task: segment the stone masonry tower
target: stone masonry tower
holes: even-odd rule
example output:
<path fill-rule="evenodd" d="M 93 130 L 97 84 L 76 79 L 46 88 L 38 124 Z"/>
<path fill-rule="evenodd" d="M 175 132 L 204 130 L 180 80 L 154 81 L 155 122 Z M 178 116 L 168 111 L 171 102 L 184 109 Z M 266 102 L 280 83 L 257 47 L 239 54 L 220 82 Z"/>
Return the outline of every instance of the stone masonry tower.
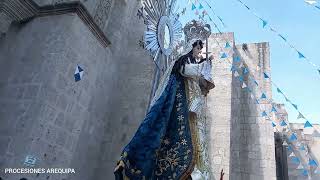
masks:
<path fill-rule="evenodd" d="M 247 86 L 251 88 L 256 95 L 257 100 L 261 97 L 262 91 L 269 99 L 272 97 L 271 84 L 263 78 L 263 72 L 270 74 L 270 64 L 269 47 L 268 43 L 258 43 L 239 45 L 235 45 L 233 33 L 225 33 L 221 34 L 212 34 L 209 39 L 209 51 L 211 51 L 216 59 L 213 64 L 213 71 L 216 88 L 209 94 L 208 101 L 208 117 L 211 123 L 210 137 L 211 141 L 210 154 L 211 163 L 213 167 L 212 172 L 218 180 L 222 167 L 226 173 L 225 179 L 238 180 L 276 180 L 274 135 L 271 123 L 261 116 L 262 111 L 270 109 L 270 104 L 260 99 L 259 104 L 252 100 L 249 93 L 242 85 L 237 77 L 230 71 L 232 64 L 239 66 L 240 62 L 233 61 L 238 55 L 243 63 L 243 67 L 247 67 L 250 71 L 250 76 L 254 76 L 259 85 L 258 89 L 256 85 L 247 75 L 242 73 L 243 68 L 239 72 Z M 222 50 L 227 54 L 227 58 L 220 58 Z M 226 41 L 230 43 L 231 48 L 225 48 Z"/>

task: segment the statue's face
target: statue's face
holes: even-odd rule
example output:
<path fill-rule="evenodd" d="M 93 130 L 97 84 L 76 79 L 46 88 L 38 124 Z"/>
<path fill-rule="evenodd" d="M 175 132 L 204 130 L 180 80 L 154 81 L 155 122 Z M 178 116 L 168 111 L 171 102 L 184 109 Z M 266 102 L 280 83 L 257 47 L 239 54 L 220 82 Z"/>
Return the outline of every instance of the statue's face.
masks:
<path fill-rule="evenodd" d="M 194 47 L 193 50 L 193 55 L 197 57 L 201 57 L 200 56 L 202 52 L 202 49 L 200 45 L 198 45 Z"/>

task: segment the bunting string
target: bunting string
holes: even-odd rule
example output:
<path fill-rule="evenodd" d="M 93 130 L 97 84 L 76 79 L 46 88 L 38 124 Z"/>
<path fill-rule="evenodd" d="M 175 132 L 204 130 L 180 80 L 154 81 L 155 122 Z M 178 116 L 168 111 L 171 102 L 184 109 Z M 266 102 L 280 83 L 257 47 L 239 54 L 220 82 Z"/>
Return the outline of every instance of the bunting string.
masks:
<path fill-rule="evenodd" d="M 264 19 L 258 15 L 246 4 L 240 0 L 235 0 L 237 1 L 242 5 L 251 13 L 262 22 L 263 29 L 264 28 L 269 27 L 269 30 L 273 32 L 273 33 L 279 37 L 291 48 L 297 53 L 299 59 L 302 59 L 309 63 L 317 72 L 318 73 L 320 74 L 320 67 L 314 63 L 308 58 L 299 50 L 291 43 L 289 42 L 285 36 L 280 33 L 274 28 L 270 25 L 269 21 L 268 21 Z"/>

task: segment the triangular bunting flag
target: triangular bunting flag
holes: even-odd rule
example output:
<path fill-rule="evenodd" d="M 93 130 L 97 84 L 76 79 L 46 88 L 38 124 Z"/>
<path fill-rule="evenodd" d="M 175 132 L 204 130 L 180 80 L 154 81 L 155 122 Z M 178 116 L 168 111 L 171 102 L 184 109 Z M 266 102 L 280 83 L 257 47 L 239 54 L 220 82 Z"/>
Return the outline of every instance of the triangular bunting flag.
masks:
<path fill-rule="evenodd" d="M 304 146 L 305 145 L 300 145 L 302 146 L 298 149 L 302 150 L 306 150 Z"/>
<path fill-rule="evenodd" d="M 295 155 L 293 151 L 289 156 L 290 157 L 294 157 Z"/>
<path fill-rule="evenodd" d="M 286 122 L 283 120 L 282 120 L 280 124 L 280 126 L 287 126 Z"/>
<path fill-rule="evenodd" d="M 203 10 L 202 14 L 205 15 L 207 15 L 207 11 L 205 10 Z"/>
<path fill-rule="evenodd" d="M 230 48 L 231 47 L 229 43 L 230 42 L 226 42 L 225 48 Z"/>
<path fill-rule="evenodd" d="M 287 146 L 288 146 L 287 142 L 285 140 L 282 145 Z"/>
<path fill-rule="evenodd" d="M 298 167 L 296 168 L 299 169 L 303 169 L 303 167 L 301 163 L 300 163 Z"/>
<path fill-rule="evenodd" d="M 276 127 L 276 125 L 273 121 L 272 123 L 272 126 L 275 127 Z"/>
<path fill-rule="evenodd" d="M 300 162 L 299 158 L 297 157 L 292 157 L 292 159 L 291 159 L 294 164 L 299 164 Z"/>
<path fill-rule="evenodd" d="M 252 94 L 250 94 L 250 96 L 253 100 L 254 99 L 254 95 Z"/>
<path fill-rule="evenodd" d="M 297 139 L 297 138 L 295 134 L 294 133 L 290 136 L 289 140 L 292 141 L 298 140 Z"/>
<path fill-rule="evenodd" d="M 266 78 L 266 79 L 270 77 L 265 73 L 262 74 L 264 74 L 264 78 Z"/>
<path fill-rule="evenodd" d="M 243 81 L 242 88 L 246 88 L 247 86 Z"/>
<path fill-rule="evenodd" d="M 318 9 L 320 9 L 320 6 L 314 6 Z"/>
<path fill-rule="evenodd" d="M 292 151 L 292 147 L 288 145 L 287 149 L 289 150 L 287 151 Z"/>
<path fill-rule="evenodd" d="M 319 75 L 320 73 L 320 69 L 318 69 Z"/>
<path fill-rule="evenodd" d="M 305 118 L 299 111 L 299 114 L 297 118 L 297 119 L 301 119 L 301 118 L 305 119 Z"/>
<path fill-rule="evenodd" d="M 203 7 L 201 3 L 200 4 L 199 9 L 202 9 Z"/>
<path fill-rule="evenodd" d="M 239 77 L 239 81 L 242 82 L 244 81 L 243 76 L 241 74 Z"/>
<path fill-rule="evenodd" d="M 310 166 L 314 166 L 314 167 L 318 166 L 318 165 L 315 160 L 309 160 L 309 164 Z"/>
<path fill-rule="evenodd" d="M 233 72 L 236 71 L 236 69 L 237 69 L 235 65 L 232 65 L 231 70 L 229 70 Z"/>
<path fill-rule="evenodd" d="M 84 70 L 79 66 L 77 66 L 74 74 L 75 81 L 77 82 L 81 80 L 83 76 Z"/>
<path fill-rule="evenodd" d="M 254 83 L 257 85 L 255 86 L 259 86 L 258 82 L 255 80 L 254 79 Z"/>
<path fill-rule="evenodd" d="M 234 76 L 236 77 L 240 76 L 239 75 L 238 71 L 235 71 Z"/>
<path fill-rule="evenodd" d="M 261 18 L 263 25 L 263 27 L 264 29 L 267 24 L 267 21 L 266 21 L 262 19 Z"/>
<path fill-rule="evenodd" d="M 285 98 L 286 102 L 289 102 L 290 101 L 286 96 Z"/>
<path fill-rule="evenodd" d="M 261 99 L 263 99 L 267 98 L 264 92 L 263 94 L 262 92 Z"/>
<path fill-rule="evenodd" d="M 305 58 L 305 57 L 302 53 L 298 51 L 299 57 L 300 58 Z"/>
<path fill-rule="evenodd" d="M 308 171 L 304 169 L 302 173 L 302 175 L 307 176 L 308 176 Z"/>
<path fill-rule="evenodd" d="M 262 113 L 262 117 L 268 116 L 267 115 L 267 114 L 264 110 Z"/>
<path fill-rule="evenodd" d="M 234 62 L 240 62 L 240 60 L 241 60 L 239 56 L 235 56 L 237 57 L 234 57 Z"/>
<path fill-rule="evenodd" d="M 209 20 L 212 21 L 211 17 L 209 15 Z"/>
<path fill-rule="evenodd" d="M 304 128 L 306 128 L 313 127 L 311 123 L 308 121 L 307 120 L 304 126 Z"/>
<path fill-rule="evenodd" d="M 227 54 L 225 53 L 224 52 L 221 56 L 221 58 L 227 58 Z"/>
<path fill-rule="evenodd" d="M 277 112 L 276 108 L 273 106 L 272 107 L 271 113 L 272 112 Z"/>
<path fill-rule="evenodd" d="M 277 87 L 277 92 L 283 94 L 281 90 L 278 88 Z"/>
<path fill-rule="evenodd" d="M 245 67 L 243 70 L 243 74 L 245 74 L 249 73 L 248 69 Z"/>
<path fill-rule="evenodd" d="M 258 72 L 261 68 L 259 64 L 256 68 L 256 69 Z"/>
<path fill-rule="evenodd" d="M 244 66 L 242 61 L 239 66 L 239 68 L 242 68 Z"/>
<path fill-rule="evenodd" d="M 296 104 L 292 104 L 293 107 L 297 110 L 298 110 L 298 108 Z"/>
<path fill-rule="evenodd" d="M 196 9 L 196 7 L 193 3 L 192 6 L 192 10 Z"/>

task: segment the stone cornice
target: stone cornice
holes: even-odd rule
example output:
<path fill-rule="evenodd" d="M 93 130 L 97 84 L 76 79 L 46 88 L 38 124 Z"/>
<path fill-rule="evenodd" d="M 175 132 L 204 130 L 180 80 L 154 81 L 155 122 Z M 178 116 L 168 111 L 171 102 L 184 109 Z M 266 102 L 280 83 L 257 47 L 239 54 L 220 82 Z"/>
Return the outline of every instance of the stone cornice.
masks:
<path fill-rule="evenodd" d="M 106 37 L 101 29 L 94 21 L 94 20 L 87 10 L 81 2 L 69 2 L 61 3 L 53 5 L 39 6 L 31 0 L 10 0 L 2 1 L 0 0 L 0 11 L 3 11 L 12 21 L 23 22 L 30 20 L 32 18 L 47 16 L 66 14 L 70 13 L 74 13 L 78 15 L 78 16 L 90 30 L 103 46 L 106 47 L 110 45 L 110 41 Z"/>

